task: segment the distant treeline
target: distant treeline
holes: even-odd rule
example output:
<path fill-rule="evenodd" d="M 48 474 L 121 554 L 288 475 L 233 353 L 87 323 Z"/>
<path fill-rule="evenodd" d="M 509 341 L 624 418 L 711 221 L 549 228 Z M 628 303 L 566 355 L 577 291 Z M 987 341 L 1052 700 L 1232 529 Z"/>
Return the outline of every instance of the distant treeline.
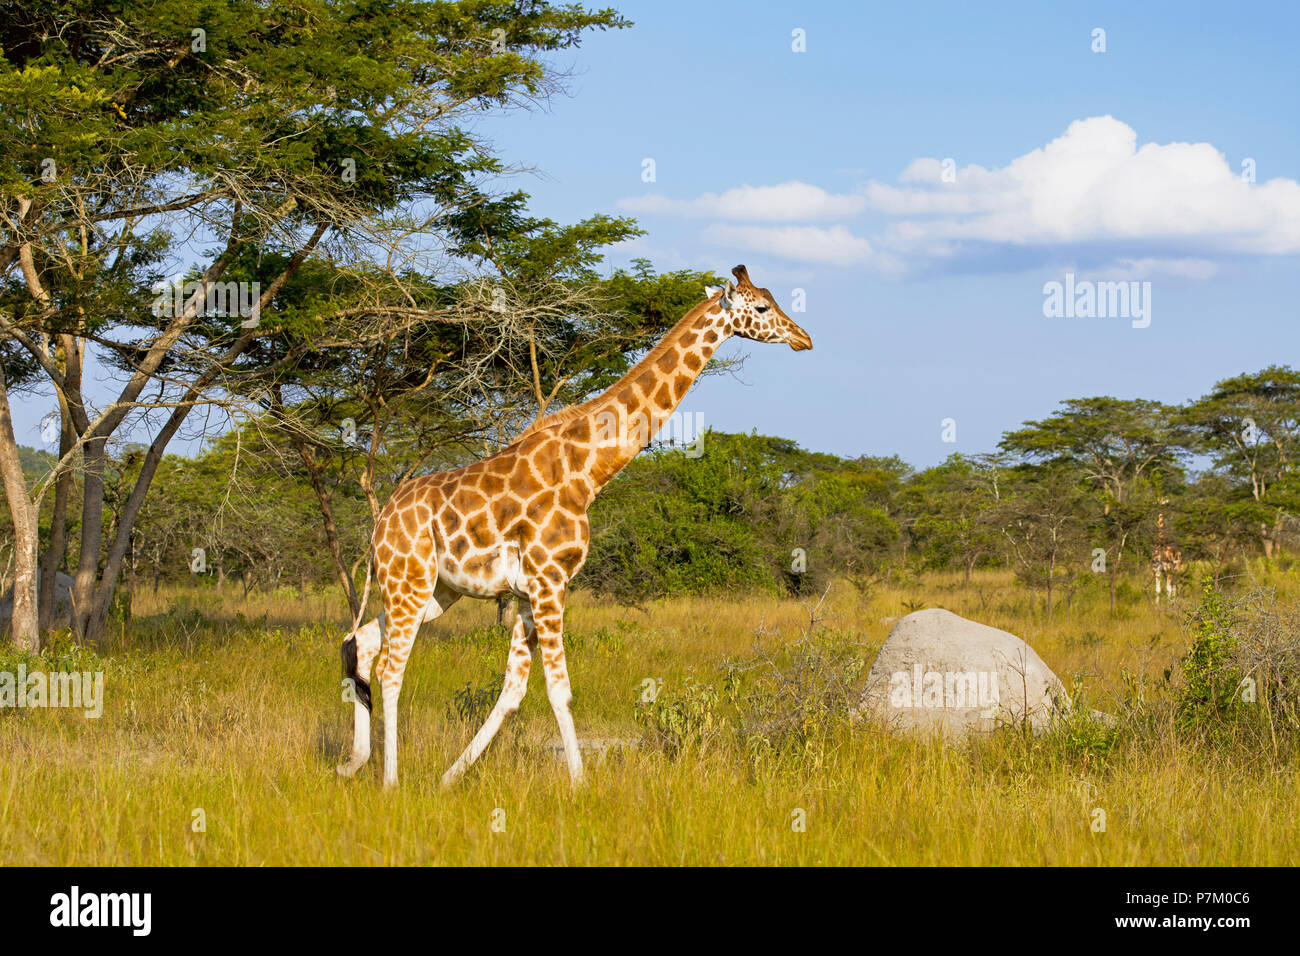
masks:
<path fill-rule="evenodd" d="M 1067 401 L 1051 416 L 1006 434 L 995 453 L 953 456 L 938 466 L 916 471 L 896 457 L 843 457 L 807 451 L 786 438 L 709 432 L 689 456 L 680 448 L 654 447 L 641 454 L 599 496 L 591 514 L 592 554 L 575 584 L 630 604 L 672 592 L 753 591 L 808 593 L 841 576 L 865 588 L 881 575 L 950 568 L 968 578 L 981 566 L 1012 569 L 1053 608 L 1081 587 L 1107 589 L 1112 603 L 1146 585 L 1152 548 L 1162 538 L 1215 580 L 1239 562 L 1261 555 L 1282 558 L 1294 547 L 1300 488 L 1292 463 L 1300 446 L 1300 375 L 1284 366 L 1222 381 L 1209 396 L 1181 406 L 1102 397 Z M 134 531 L 127 572 L 133 590 L 187 578 L 244 589 L 338 584 L 362 575 L 373 504 L 358 483 L 360 453 L 342 452 L 311 469 L 276 445 L 275 433 L 251 428 L 224 436 L 195 458 L 167 456 Z M 106 532 L 113 529 L 118 486 L 126 487 L 140 451 L 127 448 L 107 475 Z M 380 459 L 374 468 L 375 502 L 390 492 L 410 463 Z M 483 455 L 483 447 L 449 445 L 419 470 L 439 470 Z M 50 468 L 51 455 L 24 448 L 22 461 L 32 477 Z"/>

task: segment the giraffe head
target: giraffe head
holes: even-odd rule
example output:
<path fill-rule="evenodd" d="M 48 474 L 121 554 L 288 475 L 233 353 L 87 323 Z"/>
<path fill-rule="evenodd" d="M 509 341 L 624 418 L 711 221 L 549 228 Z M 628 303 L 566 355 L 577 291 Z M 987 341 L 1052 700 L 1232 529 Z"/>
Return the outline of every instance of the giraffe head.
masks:
<path fill-rule="evenodd" d="M 728 281 L 718 295 L 718 304 L 730 320 L 732 334 L 759 342 L 788 344 L 796 351 L 811 349 L 812 343 L 809 334 L 789 318 L 776 302 L 769 290 L 755 287 L 750 281 L 745 265 L 738 265 L 732 271 L 737 281 Z"/>

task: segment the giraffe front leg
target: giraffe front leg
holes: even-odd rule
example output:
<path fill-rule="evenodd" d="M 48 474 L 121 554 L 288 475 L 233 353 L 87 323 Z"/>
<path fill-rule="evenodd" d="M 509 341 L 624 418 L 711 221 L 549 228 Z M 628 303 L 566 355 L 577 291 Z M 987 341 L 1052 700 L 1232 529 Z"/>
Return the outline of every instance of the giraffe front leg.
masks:
<path fill-rule="evenodd" d="M 526 605 L 521 602 L 517 611 L 512 633 L 510 651 L 502 690 L 489 716 L 460 756 L 441 778 L 441 786 L 447 787 L 459 780 L 468 768 L 476 761 L 493 739 L 506 719 L 518 710 L 526 691 L 532 656 L 537 640 L 532 617 Z"/>
<path fill-rule="evenodd" d="M 532 607 L 549 699 L 558 724 L 571 782 L 576 787 L 582 782 L 583 764 L 571 712 L 572 697 L 563 642 L 563 623 L 564 589 L 551 592 L 539 592 L 534 598 Z"/>
<path fill-rule="evenodd" d="M 397 727 L 398 701 L 403 680 L 404 670 L 412 648 L 419 625 L 419 617 L 406 617 L 400 625 L 395 618 L 389 625 L 387 642 L 377 670 L 377 675 L 382 691 L 384 719 L 384 788 L 391 788 L 397 785 Z"/>
<path fill-rule="evenodd" d="M 346 763 L 337 768 L 338 775 L 351 778 L 368 760 L 371 752 L 370 720 L 371 716 L 371 690 L 369 680 L 372 666 L 383 642 L 383 613 L 379 617 L 360 628 L 344 641 L 343 650 L 345 678 L 351 681 L 351 695 L 354 707 L 354 734 L 350 756 Z"/>

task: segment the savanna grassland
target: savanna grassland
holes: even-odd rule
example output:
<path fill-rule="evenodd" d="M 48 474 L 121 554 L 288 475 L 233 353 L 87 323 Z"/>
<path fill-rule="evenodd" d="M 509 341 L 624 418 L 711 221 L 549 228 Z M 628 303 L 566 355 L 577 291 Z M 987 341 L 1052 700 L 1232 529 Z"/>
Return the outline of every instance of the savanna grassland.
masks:
<path fill-rule="evenodd" d="M 348 616 L 340 600 L 289 591 L 248 599 L 179 587 L 137 597 L 129 625 L 119 621 L 101 650 L 106 704 L 98 720 L 70 711 L 5 711 L 0 719 L 0 858 L 8 864 L 270 865 L 285 864 L 1102 864 L 1288 864 L 1300 861 L 1299 768 L 1288 746 L 1181 729 L 1175 716 L 1198 589 L 1189 585 L 1172 608 L 1130 593 L 1113 615 L 1101 589 L 1080 591 L 1047 622 L 1041 604 L 1004 572 L 983 571 L 965 588 L 959 575 L 928 575 L 878 585 L 865 594 L 836 583 L 821 605 L 768 597 L 666 599 L 636 611 L 574 593 L 566 619 L 578 736 L 615 745 L 586 753 L 587 782 L 575 793 L 552 746 L 559 740 L 537 667 L 523 707 L 461 784 L 442 792 L 436 782 L 473 733 L 496 693 L 508 646 L 490 603 L 463 601 L 424 631 L 406 673 L 401 703 L 400 787 L 381 789 L 382 727 L 377 715 L 372 762 L 350 781 L 334 774 L 351 740 L 350 706 L 342 702 L 338 647 Z M 1022 634 L 1083 702 L 1120 718 L 1112 730 L 1080 719 L 1034 740 L 1009 730 L 967 747 L 893 736 L 877 726 L 844 720 L 844 694 L 859 685 L 893 618 L 922 606 L 938 606 Z M 99 667 L 94 654 L 57 641 L 43 652 L 49 670 Z M 1260 561 L 1252 582 L 1294 602 L 1300 577 Z"/>

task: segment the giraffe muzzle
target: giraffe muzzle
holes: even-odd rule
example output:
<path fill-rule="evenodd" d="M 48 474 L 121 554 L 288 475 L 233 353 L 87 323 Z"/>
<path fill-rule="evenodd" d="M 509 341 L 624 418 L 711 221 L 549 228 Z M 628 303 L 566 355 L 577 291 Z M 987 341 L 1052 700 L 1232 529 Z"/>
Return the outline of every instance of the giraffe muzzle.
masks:
<path fill-rule="evenodd" d="M 787 340 L 791 348 L 795 351 L 811 350 L 813 346 L 811 338 L 806 331 L 796 326 L 791 333 Z"/>

